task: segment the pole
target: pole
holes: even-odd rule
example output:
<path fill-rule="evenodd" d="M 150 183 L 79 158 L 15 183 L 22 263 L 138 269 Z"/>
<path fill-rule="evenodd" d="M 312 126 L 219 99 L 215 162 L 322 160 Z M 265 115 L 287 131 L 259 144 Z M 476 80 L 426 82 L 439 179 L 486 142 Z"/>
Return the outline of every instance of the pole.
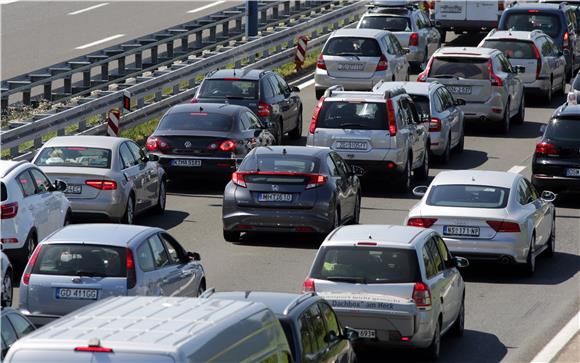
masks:
<path fill-rule="evenodd" d="M 246 13 L 247 17 L 246 28 L 246 36 L 249 37 L 258 35 L 258 4 L 256 0 L 246 0 Z"/>

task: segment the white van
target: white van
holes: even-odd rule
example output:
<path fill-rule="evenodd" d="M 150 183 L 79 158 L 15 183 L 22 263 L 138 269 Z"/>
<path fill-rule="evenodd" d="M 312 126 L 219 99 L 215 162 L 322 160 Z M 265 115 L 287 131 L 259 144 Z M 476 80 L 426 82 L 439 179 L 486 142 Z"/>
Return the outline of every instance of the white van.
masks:
<path fill-rule="evenodd" d="M 441 0 L 432 2 L 430 6 L 435 8 L 431 10 L 431 15 L 436 26 L 440 31 L 442 35 L 442 41 L 445 41 L 445 31 L 454 31 L 458 33 L 465 31 L 479 31 L 484 30 L 488 31 L 497 26 L 499 18 L 504 8 L 505 4 L 504 0 Z"/>
<path fill-rule="evenodd" d="M 19 340 L 10 348 L 4 362 L 64 363 L 101 362 L 145 363 L 210 362 L 292 362 L 291 353 L 281 325 L 271 310 L 261 303 L 216 299 L 156 297 L 113 297 L 85 307 L 49 324 Z"/>

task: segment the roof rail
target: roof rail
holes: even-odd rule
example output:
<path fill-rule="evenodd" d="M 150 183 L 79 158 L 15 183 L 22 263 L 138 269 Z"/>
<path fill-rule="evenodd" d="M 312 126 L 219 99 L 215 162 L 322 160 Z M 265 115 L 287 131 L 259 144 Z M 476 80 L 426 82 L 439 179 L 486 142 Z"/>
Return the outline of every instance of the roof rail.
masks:
<path fill-rule="evenodd" d="M 332 86 L 327 89 L 326 90 L 323 95 L 324 98 L 327 98 L 332 96 L 332 92 L 337 92 L 344 91 L 344 87 L 341 85 L 335 85 L 333 86 Z"/>
<path fill-rule="evenodd" d="M 286 307 L 283 312 L 283 315 L 286 315 L 293 309 L 306 299 L 310 297 L 318 295 L 314 292 L 307 292 L 297 297 L 289 303 Z"/>
<path fill-rule="evenodd" d="M 23 164 L 28 162 L 26 160 L 22 160 L 18 162 L 7 168 L 4 172 L 1 177 L 3 178 L 4 177 L 14 170 L 14 169 Z"/>
<path fill-rule="evenodd" d="M 497 32 L 497 28 L 493 28 L 488 34 L 487 36 L 491 36 Z"/>
<path fill-rule="evenodd" d="M 211 287 L 211 288 L 206 289 L 203 293 L 198 296 L 198 298 L 208 298 L 215 293 L 215 287 Z"/>

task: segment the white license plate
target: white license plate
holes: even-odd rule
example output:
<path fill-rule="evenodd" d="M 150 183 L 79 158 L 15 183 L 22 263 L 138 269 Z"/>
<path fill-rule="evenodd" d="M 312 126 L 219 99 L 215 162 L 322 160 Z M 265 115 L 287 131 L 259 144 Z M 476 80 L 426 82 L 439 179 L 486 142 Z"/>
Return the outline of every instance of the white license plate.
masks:
<path fill-rule="evenodd" d="M 447 86 L 447 87 L 452 93 L 461 94 L 470 94 L 472 93 L 472 89 L 471 87 L 455 86 Z"/>
<path fill-rule="evenodd" d="M 480 234 L 480 229 L 479 227 L 457 226 L 444 226 L 443 231 L 443 235 L 463 236 L 478 237 Z"/>
<path fill-rule="evenodd" d="M 376 332 L 375 330 L 367 329 L 352 329 L 355 330 L 358 334 L 359 338 L 369 339 L 373 339 L 376 338 Z"/>
<path fill-rule="evenodd" d="M 291 202 L 292 200 L 292 194 L 278 193 L 260 193 L 258 199 L 261 202 Z"/>
<path fill-rule="evenodd" d="M 57 288 L 56 293 L 56 297 L 59 299 L 69 299 L 92 300 L 97 300 L 98 294 L 98 289 L 86 289 L 64 288 Z"/>
<path fill-rule="evenodd" d="M 567 169 L 566 170 L 566 176 L 579 177 L 580 177 L 580 169 L 576 168 L 569 168 Z"/>
<path fill-rule="evenodd" d="M 171 161 L 171 165 L 173 166 L 186 167 L 200 167 L 202 164 L 202 160 L 194 159 L 175 159 Z"/>
<path fill-rule="evenodd" d="M 64 192 L 66 194 L 81 194 L 82 192 L 82 185 L 78 185 L 68 184 L 67 187 Z"/>
<path fill-rule="evenodd" d="M 364 63 L 339 63 L 337 67 L 338 70 L 341 71 L 362 71 L 364 68 Z"/>
<path fill-rule="evenodd" d="M 336 149 L 345 150 L 367 150 L 368 145 L 367 142 L 346 141 L 337 141 L 336 145 Z"/>

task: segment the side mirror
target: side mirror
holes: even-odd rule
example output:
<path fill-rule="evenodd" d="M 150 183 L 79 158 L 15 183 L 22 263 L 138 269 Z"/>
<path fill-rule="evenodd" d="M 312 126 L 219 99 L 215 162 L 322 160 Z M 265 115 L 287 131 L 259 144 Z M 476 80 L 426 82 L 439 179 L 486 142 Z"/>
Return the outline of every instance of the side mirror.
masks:
<path fill-rule="evenodd" d="M 155 161 L 155 162 L 160 160 L 160 157 L 158 155 L 154 154 L 150 154 L 152 153 L 148 154 L 147 155 L 148 161 Z"/>
<path fill-rule="evenodd" d="M 189 252 L 188 250 L 187 254 L 187 258 L 188 257 L 190 261 L 201 261 L 201 258 L 199 253 L 195 252 Z"/>
<path fill-rule="evenodd" d="M 541 136 L 542 135 L 545 133 L 547 126 L 548 125 L 544 124 L 542 126 L 541 124 L 539 131 Z"/>
<path fill-rule="evenodd" d="M 352 174 L 353 175 L 358 176 L 362 176 L 364 175 L 366 171 L 361 167 L 355 165 L 351 166 Z"/>
<path fill-rule="evenodd" d="M 403 48 L 403 54 L 409 54 L 410 53 L 410 49 L 408 48 Z"/>
<path fill-rule="evenodd" d="M 324 338 L 324 341 L 327 343 L 331 343 L 341 338 L 341 337 L 338 336 L 334 330 L 330 330 Z"/>
<path fill-rule="evenodd" d="M 54 187 L 56 191 L 59 191 L 64 192 L 67 188 L 67 183 L 61 180 L 57 179 L 54 182 Z"/>
<path fill-rule="evenodd" d="M 454 105 L 457 106 L 464 106 L 466 104 L 466 100 L 459 98 L 458 98 L 454 100 Z"/>
<path fill-rule="evenodd" d="M 430 115 L 426 114 L 421 114 L 420 117 L 420 123 L 425 123 L 430 122 L 431 118 Z"/>
<path fill-rule="evenodd" d="M 346 327 L 342 330 L 344 330 L 344 334 L 343 334 L 342 338 L 351 341 L 357 340 L 359 337 L 359 335 L 357 331 L 351 328 L 347 327 Z"/>
<path fill-rule="evenodd" d="M 526 73 L 525 72 L 525 67 L 521 65 L 517 65 L 512 67 L 514 68 L 516 74 Z"/>
<path fill-rule="evenodd" d="M 544 190 L 541 194 L 541 199 L 545 201 L 546 202 L 554 202 L 557 196 L 556 194 L 550 191 L 546 190 Z"/>
<path fill-rule="evenodd" d="M 453 259 L 454 263 L 457 268 L 465 268 L 469 266 L 469 260 L 463 257 L 454 257 Z"/>
<path fill-rule="evenodd" d="M 428 186 L 416 186 L 412 191 L 413 195 L 420 197 L 423 197 L 426 193 L 428 189 Z"/>
<path fill-rule="evenodd" d="M 300 93 L 298 92 L 300 92 L 300 88 L 299 88 L 296 86 L 291 86 L 290 88 L 292 92 Z"/>

